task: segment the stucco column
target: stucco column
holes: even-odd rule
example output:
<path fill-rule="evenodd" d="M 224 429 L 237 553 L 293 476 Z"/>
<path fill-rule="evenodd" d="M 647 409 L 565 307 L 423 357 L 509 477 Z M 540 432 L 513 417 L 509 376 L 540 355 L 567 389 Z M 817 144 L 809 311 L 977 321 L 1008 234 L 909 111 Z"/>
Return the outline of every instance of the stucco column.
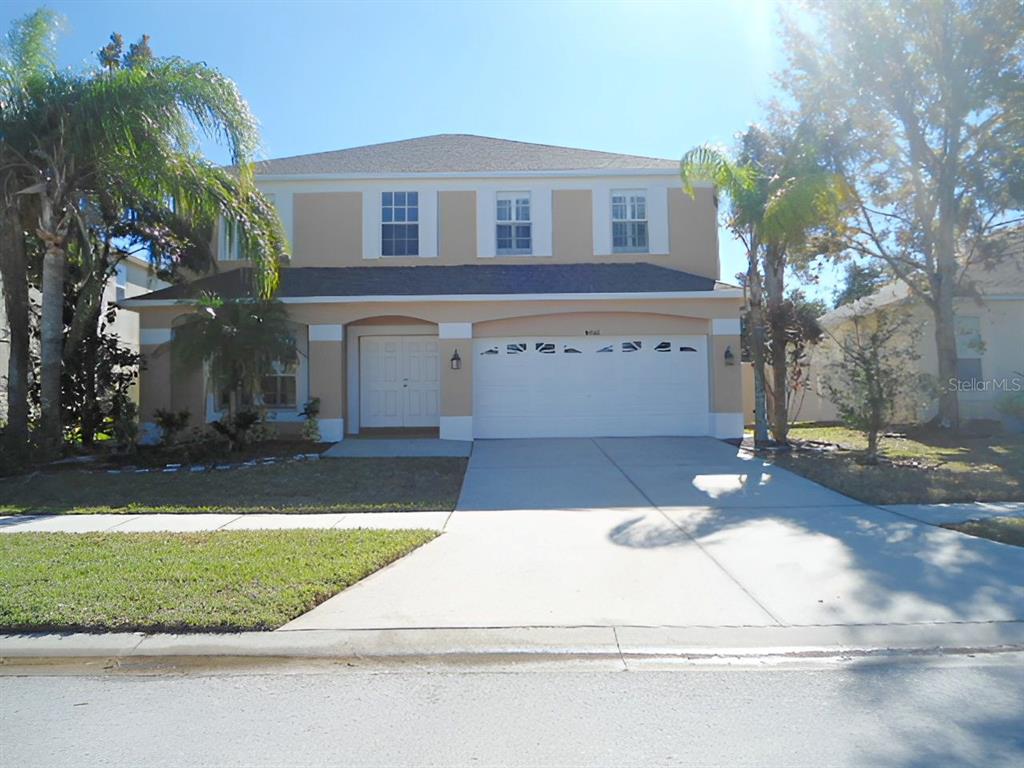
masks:
<path fill-rule="evenodd" d="M 738 318 L 712 319 L 708 349 L 709 359 L 709 380 L 711 409 L 709 429 L 712 435 L 719 438 L 742 438 L 744 425 L 740 332 L 740 322 Z M 727 349 L 732 359 L 727 359 Z"/>
<path fill-rule="evenodd" d="M 320 398 L 320 413 L 319 417 L 321 437 L 325 442 L 340 442 L 344 436 L 343 410 L 345 382 L 344 369 L 344 326 L 340 324 L 315 324 L 308 327 L 309 398 Z"/>
<path fill-rule="evenodd" d="M 469 441 L 473 439 L 473 378 L 472 323 L 439 323 L 438 328 L 440 367 L 440 438 L 444 439 Z M 453 370 L 451 360 L 457 351 L 461 368 Z"/>
<path fill-rule="evenodd" d="M 139 426 L 138 443 L 146 445 L 156 444 L 160 438 L 160 431 L 155 423 L 154 414 L 158 409 L 172 409 L 172 387 L 171 354 L 170 344 L 172 332 L 169 327 L 144 328 L 140 329 L 140 349 L 145 367 L 140 376 L 139 397 Z"/>

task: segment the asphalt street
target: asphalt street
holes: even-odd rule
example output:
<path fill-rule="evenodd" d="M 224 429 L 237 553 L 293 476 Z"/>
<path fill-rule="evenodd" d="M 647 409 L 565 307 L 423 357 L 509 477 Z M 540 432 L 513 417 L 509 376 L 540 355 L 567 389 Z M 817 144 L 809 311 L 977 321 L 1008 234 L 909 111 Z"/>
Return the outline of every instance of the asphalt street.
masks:
<path fill-rule="evenodd" d="M 8 667 L 0 680 L 0 765 L 23 768 L 34 766 L 453 766 L 916 766 L 1019 766 L 1024 764 L 1024 653 L 872 660 L 757 661 L 708 666 L 666 661 L 633 661 L 629 672 L 569 660 L 548 664 L 375 668 L 334 663 L 141 669 L 111 672 L 43 667 L 27 670 Z"/>

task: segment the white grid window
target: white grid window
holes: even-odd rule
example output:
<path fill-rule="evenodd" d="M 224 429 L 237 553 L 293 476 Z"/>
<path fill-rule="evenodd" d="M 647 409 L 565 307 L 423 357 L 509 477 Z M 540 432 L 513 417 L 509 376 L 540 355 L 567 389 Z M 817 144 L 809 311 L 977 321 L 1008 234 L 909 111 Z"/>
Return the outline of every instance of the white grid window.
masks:
<path fill-rule="evenodd" d="M 382 193 L 381 221 L 381 255 L 386 257 L 391 256 L 419 256 L 419 204 L 418 193 L 414 191 Z"/>
<path fill-rule="evenodd" d="M 648 253 L 648 227 L 646 197 L 646 192 L 642 190 L 615 190 L 611 192 L 612 234 L 613 253 Z"/>
<path fill-rule="evenodd" d="M 532 253 L 532 232 L 530 194 L 526 192 L 499 192 L 496 201 L 496 251 L 498 255 L 527 255 Z"/>

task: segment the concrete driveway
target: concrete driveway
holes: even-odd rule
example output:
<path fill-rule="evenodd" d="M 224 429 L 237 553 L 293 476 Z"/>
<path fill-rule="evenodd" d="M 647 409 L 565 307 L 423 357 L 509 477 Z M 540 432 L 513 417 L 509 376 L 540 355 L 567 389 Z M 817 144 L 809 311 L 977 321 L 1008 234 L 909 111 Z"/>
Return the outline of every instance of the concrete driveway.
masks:
<path fill-rule="evenodd" d="M 853 635 L 868 626 L 968 622 L 1016 622 L 1024 620 L 1024 550 L 927 525 L 890 511 L 866 505 L 758 460 L 738 456 L 735 448 L 717 440 L 692 437 L 476 441 L 460 500 L 441 537 L 285 626 L 282 630 L 335 628 L 570 627 L 724 627 L 843 626 Z"/>

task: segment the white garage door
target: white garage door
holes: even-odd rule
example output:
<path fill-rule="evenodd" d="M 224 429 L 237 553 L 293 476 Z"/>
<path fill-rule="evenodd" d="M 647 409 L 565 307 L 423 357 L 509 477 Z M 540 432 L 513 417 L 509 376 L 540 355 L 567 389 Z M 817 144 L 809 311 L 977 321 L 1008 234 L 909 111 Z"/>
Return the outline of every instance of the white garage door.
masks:
<path fill-rule="evenodd" d="M 708 384 L 706 336 L 667 336 L 510 338 L 477 339 L 474 343 L 474 433 L 477 438 L 588 436 L 706 435 L 709 429 Z"/>

